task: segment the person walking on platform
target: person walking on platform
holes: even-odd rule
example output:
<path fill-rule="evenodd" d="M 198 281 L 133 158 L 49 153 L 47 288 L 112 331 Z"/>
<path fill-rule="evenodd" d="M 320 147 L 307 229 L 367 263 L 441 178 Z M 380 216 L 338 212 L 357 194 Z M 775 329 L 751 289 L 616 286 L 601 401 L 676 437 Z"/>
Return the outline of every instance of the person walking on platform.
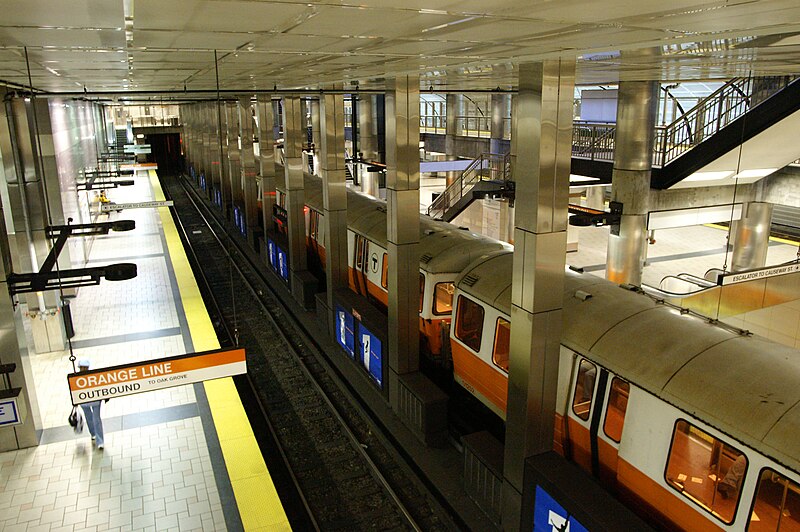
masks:
<path fill-rule="evenodd" d="M 104 450 L 104 437 L 103 426 L 101 416 L 101 409 L 102 401 L 99 400 L 86 403 L 80 405 L 83 411 L 89 431 L 98 450 Z M 79 372 L 84 372 L 89 370 L 90 366 L 90 361 L 85 359 L 78 362 Z"/>

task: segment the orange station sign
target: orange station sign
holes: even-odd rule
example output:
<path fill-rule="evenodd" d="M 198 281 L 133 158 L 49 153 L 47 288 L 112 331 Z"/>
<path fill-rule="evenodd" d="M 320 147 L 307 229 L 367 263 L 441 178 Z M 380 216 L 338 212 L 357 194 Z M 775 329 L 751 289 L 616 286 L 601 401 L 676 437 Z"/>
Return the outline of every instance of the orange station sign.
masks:
<path fill-rule="evenodd" d="M 230 349 L 180 355 L 173 357 L 102 368 L 67 375 L 73 405 L 130 395 L 246 373 L 247 369 L 244 349 Z"/>

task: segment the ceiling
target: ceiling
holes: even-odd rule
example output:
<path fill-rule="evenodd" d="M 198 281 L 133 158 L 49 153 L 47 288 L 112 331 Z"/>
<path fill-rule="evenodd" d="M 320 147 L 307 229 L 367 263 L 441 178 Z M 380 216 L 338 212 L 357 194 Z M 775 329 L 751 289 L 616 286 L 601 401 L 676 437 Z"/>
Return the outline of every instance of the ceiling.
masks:
<path fill-rule="evenodd" d="M 0 0 L 3 16 L 0 25 L 0 80 L 28 84 L 25 46 L 29 57 L 32 86 L 49 91 L 90 91 L 212 89 L 216 87 L 215 52 L 218 59 L 220 88 L 234 90 L 313 87 L 339 82 L 380 89 L 384 77 L 419 71 L 423 87 L 469 90 L 515 87 L 516 64 L 548 58 L 578 56 L 578 84 L 616 83 L 620 79 L 657 79 L 668 81 L 724 79 L 751 74 L 797 74 L 800 70 L 800 2 L 796 0 L 429 0 L 288 1 L 186 0 Z M 646 55 L 632 52 L 647 49 Z"/>

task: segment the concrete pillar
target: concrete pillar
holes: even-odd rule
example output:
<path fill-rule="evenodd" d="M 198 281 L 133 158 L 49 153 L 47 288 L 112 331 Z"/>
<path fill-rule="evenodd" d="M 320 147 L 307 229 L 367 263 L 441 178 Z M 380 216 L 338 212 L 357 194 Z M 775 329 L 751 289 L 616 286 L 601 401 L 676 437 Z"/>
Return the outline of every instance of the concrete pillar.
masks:
<path fill-rule="evenodd" d="M 0 145 L 11 212 L 14 223 L 13 250 L 15 269 L 20 273 L 37 272 L 50 251 L 51 243 L 44 233 L 47 225 L 61 225 L 65 223 L 60 196 L 59 179 L 47 100 L 25 101 L 17 96 L 5 102 L 0 120 Z M 25 295 L 33 334 L 35 350 L 40 353 L 63 350 L 67 344 L 62 317 L 58 310 L 60 306 L 60 299 L 57 290 Z M 71 268 L 68 247 L 64 248 L 58 262 L 61 268 Z"/>
<path fill-rule="evenodd" d="M 751 202 L 744 205 L 742 216 L 735 225 L 735 238 L 733 244 L 733 250 L 731 266 L 732 272 L 761 268 L 765 266 L 770 232 L 773 204 L 764 202 Z"/>
<path fill-rule="evenodd" d="M 400 375 L 416 372 L 419 367 L 419 219 L 419 75 L 412 75 L 387 80 L 386 106 L 387 207 L 388 276 L 389 358 L 389 385 L 390 403 L 395 410 L 399 410 L 399 402 L 397 381 Z"/>
<path fill-rule="evenodd" d="M 243 206 L 244 221 L 249 239 L 258 226 L 257 192 L 258 188 L 256 178 L 256 171 L 253 144 L 253 123 L 252 108 L 250 97 L 240 98 L 238 104 L 239 139 L 241 144 L 240 159 L 240 176 Z"/>
<path fill-rule="evenodd" d="M 259 132 L 259 178 L 261 183 L 262 221 L 265 232 L 272 227 L 272 208 L 276 200 L 275 182 L 276 176 L 276 170 L 274 144 L 274 119 L 273 104 L 270 95 L 259 95 L 257 100 Z"/>
<path fill-rule="evenodd" d="M 605 193 L 606 187 L 601 186 L 586 187 L 586 206 L 593 209 L 601 210 L 605 210 Z"/>
<path fill-rule="evenodd" d="M 537 64 L 521 64 L 519 70 L 519 92 L 516 101 L 512 137 L 512 151 L 516 197 L 510 345 L 507 415 L 504 460 L 503 529 L 519 531 L 521 522 L 521 502 L 523 490 L 524 462 L 526 458 L 552 449 L 559 359 L 562 313 L 572 128 L 572 108 L 575 72 L 575 59 L 560 59 Z"/>
<path fill-rule="evenodd" d="M 645 248 L 647 239 L 646 220 L 648 212 L 655 122 L 657 114 L 659 83 L 655 81 L 624 81 L 619 83 L 617 114 L 617 120 L 612 179 L 612 200 L 623 204 L 619 234 L 610 234 L 608 242 L 606 276 L 614 283 L 640 285 L 645 256 Z"/>
<path fill-rule="evenodd" d="M 290 276 L 292 293 L 297 299 L 302 297 L 302 288 L 299 284 L 298 274 L 307 270 L 307 262 L 305 240 L 304 194 L 304 181 L 302 155 L 302 146 L 304 138 L 305 124 L 301 114 L 301 100 L 297 97 L 283 97 L 283 104 L 284 144 L 286 204 L 288 228 Z"/>
<path fill-rule="evenodd" d="M 324 222 L 323 226 L 326 255 L 327 302 L 330 313 L 328 322 L 331 335 L 335 335 L 336 321 L 334 315 L 334 290 L 347 288 L 347 255 L 348 251 L 347 236 L 347 203 L 344 149 L 345 141 L 344 108 L 344 98 L 342 94 L 326 94 L 319 99 L 320 125 L 322 129 L 320 152 L 320 163 L 323 182 L 323 194 Z"/>
<path fill-rule="evenodd" d="M 491 126 L 490 149 L 490 153 L 501 153 L 501 141 L 503 141 L 505 112 L 508 100 L 510 96 L 506 94 L 491 94 Z"/>

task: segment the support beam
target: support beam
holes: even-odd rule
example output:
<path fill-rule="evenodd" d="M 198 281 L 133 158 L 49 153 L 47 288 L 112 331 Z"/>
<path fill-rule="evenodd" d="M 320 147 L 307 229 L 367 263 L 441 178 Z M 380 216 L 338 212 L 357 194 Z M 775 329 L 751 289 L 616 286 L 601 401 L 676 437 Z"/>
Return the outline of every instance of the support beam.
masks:
<path fill-rule="evenodd" d="M 389 354 L 389 390 L 391 406 L 399 410 L 397 381 L 398 376 L 419 370 L 419 256 L 418 251 L 419 227 L 419 75 L 387 79 L 386 109 L 387 203 L 388 278 Z"/>
<path fill-rule="evenodd" d="M 567 213 L 571 156 L 572 110 L 575 70 L 575 59 L 560 59 L 537 64 L 522 64 L 519 70 L 519 91 L 515 103 L 512 139 L 513 176 L 516 183 L 515 238 L 511 302 L 511 327 L 505 448 L 504 458 L 503 529 L 519 530 L 521 522 L 521 502 L 524 485 L 524 463 L 526 458 L 552 449 L 559 360 L 567 231 Z"/>

